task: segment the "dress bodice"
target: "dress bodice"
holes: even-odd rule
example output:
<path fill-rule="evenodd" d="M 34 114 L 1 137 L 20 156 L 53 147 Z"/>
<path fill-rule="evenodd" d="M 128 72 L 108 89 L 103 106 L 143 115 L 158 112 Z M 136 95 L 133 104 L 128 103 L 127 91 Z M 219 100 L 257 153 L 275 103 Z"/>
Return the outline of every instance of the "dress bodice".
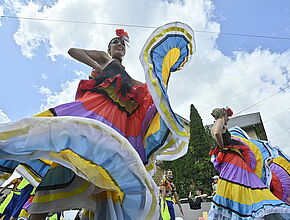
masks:
<path fill-rule="evenodd" d="M 238 141 L 231 138 L 231 135 L 229 131 L 227 129 L 226 132 L 222 134 L 222 135 L 224 146 L 240 145 L 242 144 Z"/>
<path fill-rule="evenodd" d="M 117 74 L 121 74 L 123 78 L 124 77 L 128 78 L 132 79 L 131 78 L 124 68 L 124 67 L 119 64 L 118 62 L 113 60 L 113 61 L 108 64 L 103 70 L 103 75 L 106 75 L 107 77 L 111 77 Z"/>
<path fill-rule="evenodd" d="M 123 66 L 121 66 L 118 62 L 114 61 L 113 61 L 107 65 L 103 70 L 103 73 L 94 77 L 94 78 L 96 81 L 96 85 L 98 85 L 104 82 L 105 80 L 110 79 L 114 81 L 113 79 L 120 78 L 120 84 L 116 82 L 111 85 L 114 85 L 116 87 L 120 87 L 120 91 L 119 91 L 122 96 L 124 96 L 131 91 L 132 86 L 134 86 L 134 81 L 129 75 L 126 71 Z"/>

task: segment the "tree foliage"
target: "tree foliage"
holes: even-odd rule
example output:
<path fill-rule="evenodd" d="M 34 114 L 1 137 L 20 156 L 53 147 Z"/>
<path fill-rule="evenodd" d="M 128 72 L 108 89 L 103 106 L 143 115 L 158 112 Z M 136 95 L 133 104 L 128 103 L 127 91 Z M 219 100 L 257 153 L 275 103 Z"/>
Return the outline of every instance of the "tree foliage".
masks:
<path fill-rule="evenodd" d="M 174 176 L 174 182 L 177 187 L 178 192 L 181 198 L 187 197 L 189 192 L 197 188 L 202 188 L 206 193 L 211 194 L 212 190 L 211 188 L 212 178 L 216 173 L 210 160 L 209 152 L 212 146 L 214 146 L 214 142 L 210 135 L 209 128 L 203 126 L 202 120 L 194 105 L 191 105 L 190 114 L 190 136 L 188 152 L 185 156 L 174 161 L 164 162 L 164 169 L 172 169 Z"/>

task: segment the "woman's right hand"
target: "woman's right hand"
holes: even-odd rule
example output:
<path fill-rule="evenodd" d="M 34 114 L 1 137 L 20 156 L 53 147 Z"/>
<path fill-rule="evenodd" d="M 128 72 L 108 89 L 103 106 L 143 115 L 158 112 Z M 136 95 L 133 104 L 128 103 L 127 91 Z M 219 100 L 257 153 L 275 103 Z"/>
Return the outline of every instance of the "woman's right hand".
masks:
<path fill-rule="evenodd" d="M 95 61 L 95 66 L 94 64 L 93 68 L 98 74 L 102 74 L 103 70 L 103 67 L 97 63 Z"/>

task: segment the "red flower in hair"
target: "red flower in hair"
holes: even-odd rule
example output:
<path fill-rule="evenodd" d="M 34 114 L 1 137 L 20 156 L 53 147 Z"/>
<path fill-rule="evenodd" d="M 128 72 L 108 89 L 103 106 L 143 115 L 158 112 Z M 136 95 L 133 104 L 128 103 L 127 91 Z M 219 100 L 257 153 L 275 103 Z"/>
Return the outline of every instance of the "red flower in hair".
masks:
<path fill-rule="evenodd" d="M 227 114 L 230 118 L 233 114 L 233 112 L 231 108 L 226 107 L 225 109 L 227 113 Z"/>
<path fill-rule="evenodd" d="M 123 40 L 127 42 L 129 42 L 129 37 L 128 33 L 123 30 L 125 29 L 116 29 L 116 35 L 118 36 Z"/>

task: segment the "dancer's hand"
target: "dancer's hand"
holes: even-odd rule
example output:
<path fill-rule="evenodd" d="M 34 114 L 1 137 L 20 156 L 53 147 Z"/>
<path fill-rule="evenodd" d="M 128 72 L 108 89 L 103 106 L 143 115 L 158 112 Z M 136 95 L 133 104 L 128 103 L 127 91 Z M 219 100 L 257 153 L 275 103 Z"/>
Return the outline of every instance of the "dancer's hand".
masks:
<path fill-rule="evenodd" d="M 103 72 L 103 69 L 101 65 L 99 65 L 96 61 L 95 64 L 93 67 L 96 72 L 100 74 Z"/>

